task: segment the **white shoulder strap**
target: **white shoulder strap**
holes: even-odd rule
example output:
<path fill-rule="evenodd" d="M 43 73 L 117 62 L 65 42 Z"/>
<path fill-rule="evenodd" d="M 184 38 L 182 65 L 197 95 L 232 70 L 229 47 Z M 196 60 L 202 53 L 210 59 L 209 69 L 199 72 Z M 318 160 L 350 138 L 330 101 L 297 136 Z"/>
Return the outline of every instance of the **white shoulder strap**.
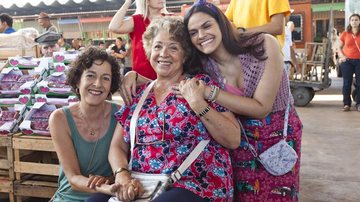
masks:
<path fill-rule="evenodd" d="M 138 116 L 142 106 L 143 106 L 143 104 L 153 86 L 156 81 L 157 80 L 155 80 L 151 82 L 144 91 L 133 113 L 130 124 L 130 159 L 128 167 L 129 170 L 131 170 L 132 166 L 132 155 L 135 144 L 135 140 L 136 128 L 138 120 Z"/>
<path fill-rule="evenodd" d="M 153 86 L 156 81 L 157 80 L 153 80 L 147 87 L 144 91 L 133 113 L 130 124 L 130 159 L 128 167 L 129 170 L 133 169 L 132 168 L 132 155 L 135 145 L 135 140 L 136 128 L 138 120 L 139 113 L 144 102 Z M 174 173 L 172 173 L 171 178 L 173 182 L 175 182 L 180 179 L 182 175 L 186 170 L 196 159 L 201 153 L 203 151 L 210 141 L 211 140 L 203 140 L 199 142 L 199 143 Z"/>

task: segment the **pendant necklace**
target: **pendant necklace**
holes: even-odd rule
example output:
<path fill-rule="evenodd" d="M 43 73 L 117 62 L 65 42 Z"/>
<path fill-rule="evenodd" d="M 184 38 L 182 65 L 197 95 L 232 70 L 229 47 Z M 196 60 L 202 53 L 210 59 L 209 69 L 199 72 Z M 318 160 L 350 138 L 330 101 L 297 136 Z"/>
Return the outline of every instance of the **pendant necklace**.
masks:
<path fill-rule="evenodd" d="M 85 116 L 81 111 L 80 106 L 79 107 L 79 113 L 81 117 L 85 122 L 90 133 L 88 134 L 91 136 L 95 136 L 96 134 L 96 130 L 97 130 L 101 127 L 101 123 L 100 126 L 100 127 L 96 129 L 92 128 L 89 123 Z"/>

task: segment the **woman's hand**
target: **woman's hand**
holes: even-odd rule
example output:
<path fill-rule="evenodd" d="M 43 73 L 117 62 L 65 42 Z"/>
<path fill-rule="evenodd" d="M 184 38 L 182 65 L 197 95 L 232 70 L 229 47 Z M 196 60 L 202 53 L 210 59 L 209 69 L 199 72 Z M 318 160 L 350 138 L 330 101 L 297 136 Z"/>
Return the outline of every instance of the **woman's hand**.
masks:
<path fill-rule="evenodd" d="M 87 187 L 91 189 L 95 189 L 97 187 L 101 186 L 103 184 L 110 184 L 110 179 L 106 177 L 95 175 L 90 175 L 89 178 L 87 185 Z"/>
<path fill-rule="evenodd" d="M 117 197 L 120 201 L 131 201 L 135 199 L 139 196 L 141 196 L 144 192 L 144 190 L 141 184 L 138 180 L 134 179 L 131 180 L 123 184 L 118 183 L 113 185 L 111 188 L 111 193 Z"/>
<path fill-rule="evenodd" d="M 339 58 L 339 62 L 340 64 L 346 61 L 348 59 L 344 56 Z"/>
<path fill-rule="evenodd" d="M 125 104 L 128 105 L 132 102 L 132 95 L 135 95 L 136 93 L 136 77 L 137 73 L 134 71 L 130 71 L 124 76 L 121 87 L 120 88 L 120 94 Z"/>
<path fill-rule="evenodd" d="M 205 90 L 205 86 L 204 82 L 195 78 L 190 79 L 181 81 L 178 87 L 180 93 L 184 99 L 188 102 L 190 106 L 195 112 L 199 112 L 199 107 L 202 110 L 205 101 L 204 98 Z"/>
<path fill-rule="evenodd" d="M 181 93 L 179 88 L 179 84 L 176 84 L 172 86 L 172 90 L 174 94 L 175 94 L 177 98 L 183 98 L 183 97 Z M 208 98 L 211 90 L 211 87 L 205 85 L 205 89 L 203 94 L 203 98 L 205 99 Z"/>

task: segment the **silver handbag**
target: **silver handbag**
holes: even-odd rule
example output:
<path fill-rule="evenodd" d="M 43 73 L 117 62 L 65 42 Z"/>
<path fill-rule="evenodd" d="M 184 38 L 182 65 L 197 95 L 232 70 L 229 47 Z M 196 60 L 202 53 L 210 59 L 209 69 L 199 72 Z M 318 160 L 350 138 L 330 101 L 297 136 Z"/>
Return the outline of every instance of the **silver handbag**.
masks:
<path fill-rule="evenodd" d="M 131 173 L 131 177 L 138 180 L 142 185 L 144 189 L 144 194 L 137 198 L 138 200 L 147 201 L 151 201 L 162 193 L 166 191 L 172 184 L 173 183 L 170 177 L 170 175 L 162 174 L 150 174 L 132 171 Z"/>
<path fill-rule="evenodd" d="M 292 170 L 296 163 L 298 158 L 298 156 L 296 152 L 285 140 L 284 138 L 277 143 L 266 150 L 258 156 L 258 159 L 267 171 L 271 174 L 275 176 L 280 176 L 285 174 Z"/>

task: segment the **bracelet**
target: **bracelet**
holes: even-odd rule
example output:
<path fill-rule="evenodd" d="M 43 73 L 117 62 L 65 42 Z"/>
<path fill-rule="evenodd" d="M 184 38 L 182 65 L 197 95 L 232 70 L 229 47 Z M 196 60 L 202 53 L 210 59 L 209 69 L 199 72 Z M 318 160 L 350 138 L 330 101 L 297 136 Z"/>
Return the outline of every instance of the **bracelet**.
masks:
<path fill-rule="evenodd" d="M 207 107 L 204 107 L 206 108 L 197 115 L 200 117 L 201 117 L 208 113 L 210 110 L 210 105 L 207 105 Z"/>
<path fill-rule="evenodd" d="M 220 88 L 218 87 L 217 86 L 216 91 L 214 94 L 216 95 L 214 95 L 214 99 L 211 101 L 215 102 L 217 98 L 220 93 Z"/>
<path fill-rule="evenodd" d="M 135 80 L 137 83 L 138 77 L 138 73 L 136 72 Z"/>
<path fill-rule="evenodd" d="M 216 87 L 214 85 L 211 85 L 211 90 L 207 99 L 210 103 L 213 99 L 214 97 L 215 92 L 214 94 L 215 90 Z"/>
<path fill-rule="evenodd" d="M 212 85 L 212 87 L 211 85 L 212 89 L 207 100 L 210 102 L 214 102 L 219 92 L 219 87 L 217 86 Z"/>
<path fill-rule="evenodd" d="M 114 176 L 116 177 L 117 174 L 122 172 L 125 171 L 130 172 L 128 169 L 122 167 L 118 168 L 116 171 L 115 169 Z"/>

